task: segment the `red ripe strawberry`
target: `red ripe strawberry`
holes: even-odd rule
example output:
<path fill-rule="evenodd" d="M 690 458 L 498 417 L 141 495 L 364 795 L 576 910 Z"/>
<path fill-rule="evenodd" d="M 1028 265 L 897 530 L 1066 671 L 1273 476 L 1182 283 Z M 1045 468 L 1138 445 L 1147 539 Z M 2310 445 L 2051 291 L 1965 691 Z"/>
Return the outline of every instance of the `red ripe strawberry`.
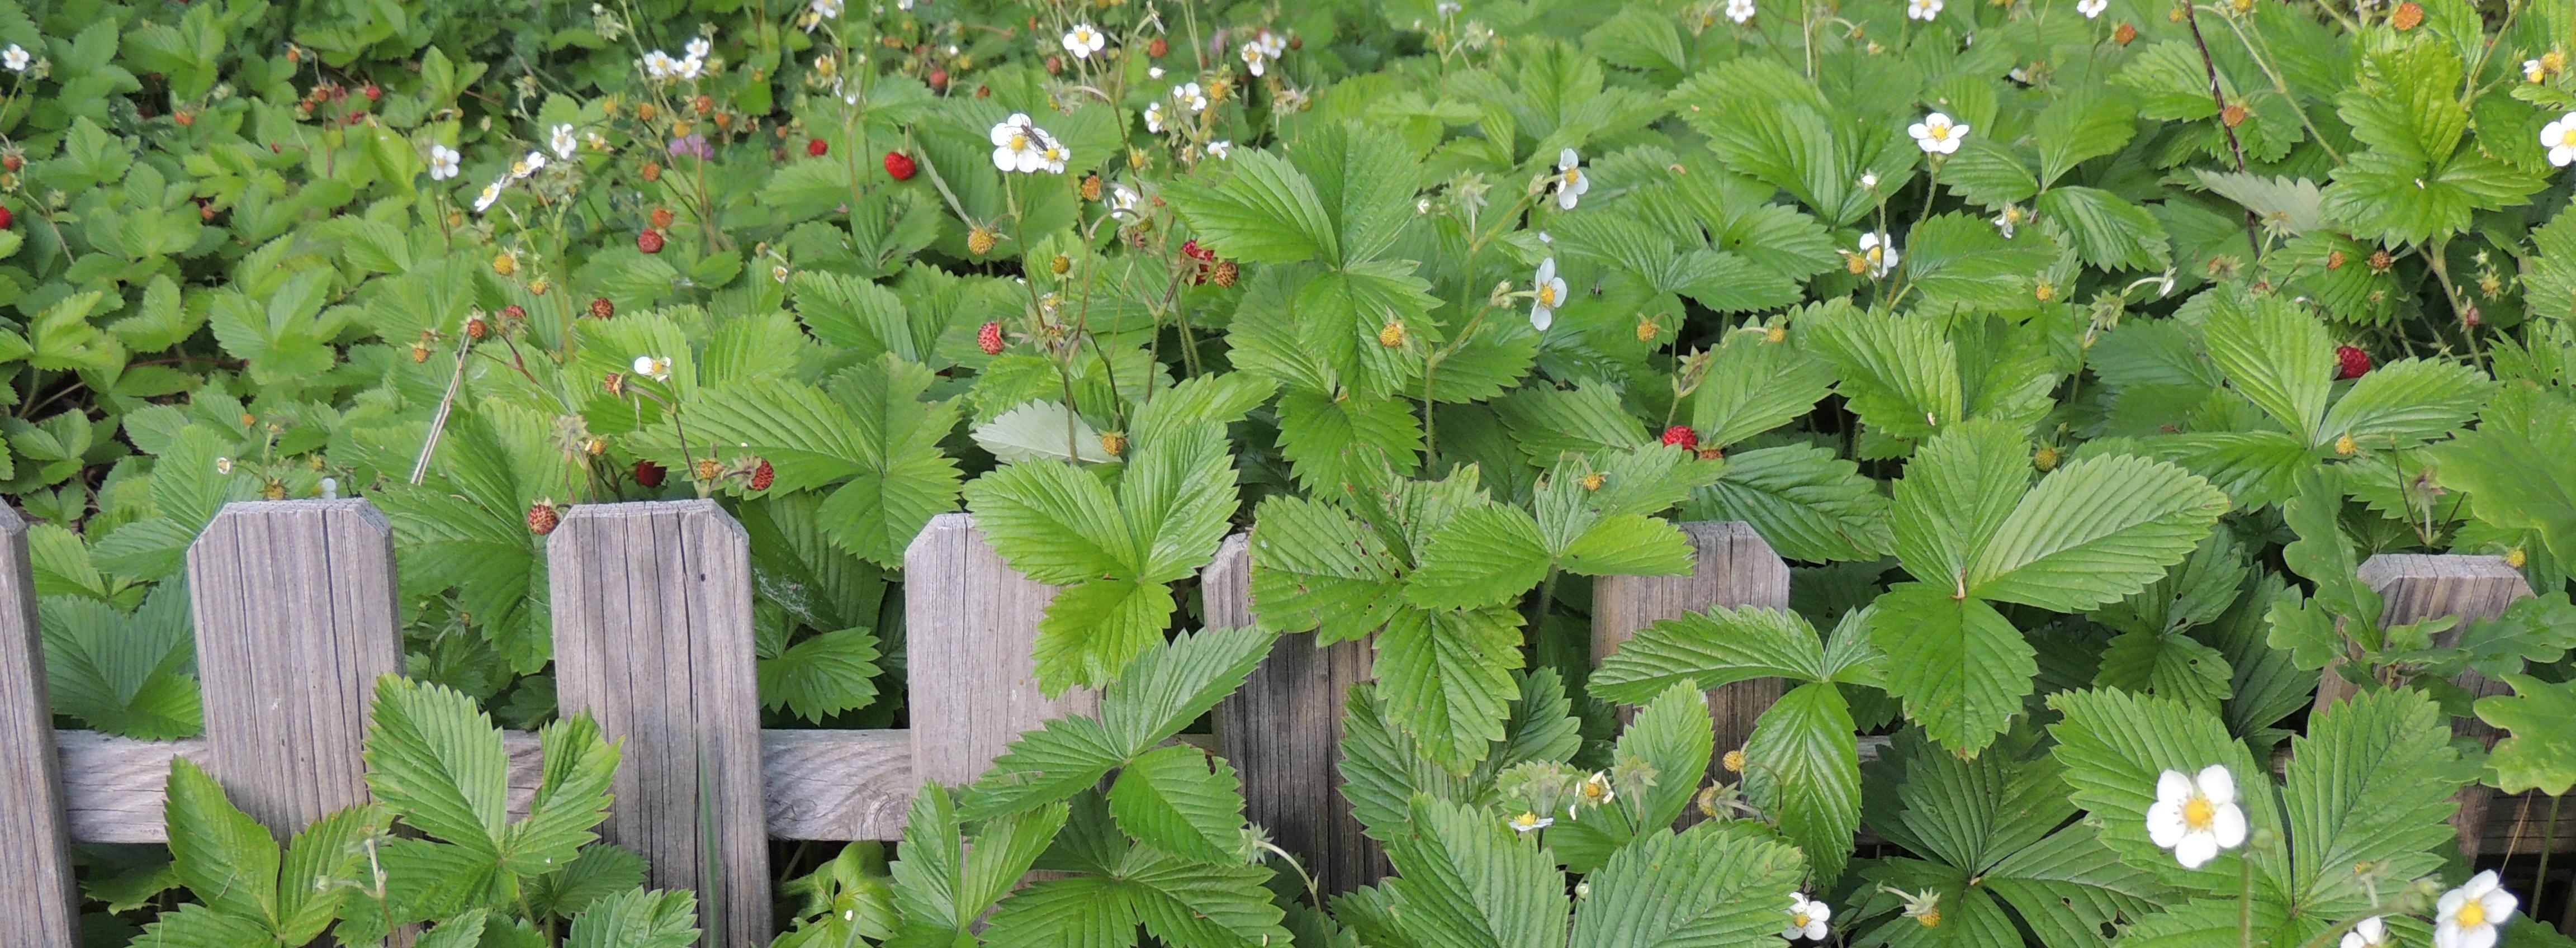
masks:
<path fill-rule="evenodd" d="M 479 341 L 487 337 L 489 330 L 488 324 L 482 318 L 472 318 L 467 321 L 465 329 L 469 338 Z"/>
<path fill-rule="evenodd" d="M 14 221 L 14 215 L 4 206 L 0 206 L 0 230 L 5 230 L 10 229 Z"/>
<path fill-rule="evenodd" d="M 2336 352 L 2338 363 L 2338 379 L 2358 379 L 2372 368 L 2372 362 L 2368 353 L 2356 347 L 2347 345 L 2337 347 Z"/>
<path fill-rule="evenodd" d="M 884 166 L 889 176 L 899 181 L 908 180 L 916 173 L 916 162 L 901 152 L 889 151 L 884 158 Z"/>
<path fill-rule="evenodd" d="M 933 67 L 928 76 L 928 83 L 934 91 L 940 91 L 945 89 L 949 82 L 949 74 L 946 69 Z"/>
<path fill-rule="evenodd" d="M 363 93 L 366 98 L 371 101 L 378 101 L 381 99 L 383 92 L 380 86 L 374 83 L 370 83 L 363 88 Z"/>
<path fill-rule="evenodd" d="M 1662 435 L 1662 444 L 1669 446 L 1677 446 L 1685 450 L 1694 450 L 1697 444 L 1696 432 L 1689 426 L 1676 425 L 1669 428 Z"/>
<path fill-rule="evenodd" d="M 504 317 L 514 320 L 524 320 L 527 316 L 525 309 L 519 304 L 513 303 L 505 306 L 501 312 Z"/>
<path fill-rule="evenodd" d="M 1183 243 L 1182 251 L 1186 257 L 1206 262 L 1215 260 L 1215 251 L 1200 248 L 1194 238 Z"/>
<path fill-rule="evenodd" d="M 616 311 L 613 304 L 607 297 L 595 297 L 589 304 L 589 312 L 593 317 L 605 320 L 613 317 Z"/>
<path fill-rule="evenodd" d="M 991 321 L 982 325 L 978 333 L 978 345 L 981 351 L 988 355 L 999 355 L 1004 347 L 1004 338 L 1001 324 L 997 321 Z"/>
<path fill-rule="evenodd" d="M 541 500 L 531 506 L 526 514 L 526 522 L 532 533 L 542 536 L 550 533 L 560 524 L 560 516 L 555 506 L 549 501 Z"/>
<path fill-rule="evenodd" d="M 1148 43 L 1148 56 L 1154 58 L 1160 58 L 1167 54 L 1169 45 L 1166 38 L 1157 36 Z"/>
<path fill-rule="evenodd" d="M 771 463 L 764 459 L 760 459 L 751 473 L 749 483 L 751 488 L 756 491 L 764 491 L 770 488 L 774 482 L 775 474 Z"/>
<path fill-rule="evenodd" d="M 663 484 L 668 471 L 657 463 L 639 458 L 635 463 L 633 470 L 634 477 L 640 486 L 648 489 L 657 488 Z"/>
<path fill-rule="evenodd" d="M 650 214 L 651 227 L 656 230 L 668 228 L 672 225 L 674 217 L 671 211 L 666 208 L 656 208 Z"/>
<path fill-rule="evenodd" d="M 640 251 L 647 254 L 659 254 L 665 245 L 665 239 L 659 231 L 649 229 L 639 233 L 636 239 L 637 246 Z"/>
<path fill-rule="evenodd" d="M 824 139 L 814 138 L 809 140 L 806 150 L 808 155 L 814 157 L 822 157 L 828 153 L 828 144 Z"/>

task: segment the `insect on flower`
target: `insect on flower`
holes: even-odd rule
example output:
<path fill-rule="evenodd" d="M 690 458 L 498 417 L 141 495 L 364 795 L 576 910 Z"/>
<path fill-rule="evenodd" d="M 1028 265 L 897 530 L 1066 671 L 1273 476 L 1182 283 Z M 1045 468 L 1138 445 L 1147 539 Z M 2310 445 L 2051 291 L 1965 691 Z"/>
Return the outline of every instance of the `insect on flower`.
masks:
<path fill-rule="evenodd" d="M 1053 173 L 1062 173 L 1070 152 L 1046 132 L 1035 126 L 1026 113 L 1015 113 L 991 128 L 990 139 L 994 146 L 993 159 L 997 168 L 1005 172 L 1034 173 L 1043 168 Z"/>
<path fill-rule="evenodd" d="M 1561 150 L 1555 184 L 1556 202 L 1562 211 L 1576 208 L 1580 196 L 1588 192 L 1590 183 L 1580 166 L 1580 155 L 1571 147 Z"/>
<path fill-rule="evenodd" d="M 2223 765 L 2213 764 L 2193 776 L 2174 770 L 2163 770 L 2156 787 L 2157 802 L 2145 812 L 2150 839 L 2159 847 L 2173 850 L 2181 867 L 2194 870 L 2212 860 L 2220 851 L 2243 845 L 2247 836 L 2247 821 L 2236 801 L 2236 788 L 2230 771 Z"/>
<path fill-rule="evenodd" d="M 1544 333 L 1552 324 L 1555 310 L 1564 304 L 1566 296 L 1566 282 L 1557 275 L 1556 262 L 1550 257 L 1542 260 L 1538 267 L 1533 280 L 1533 300 L 1530 312 L 1531 326 Z"/>
<path fill-rule="evenodd" d="M 1901 257 L 1895 248 L 1891 237 L 1880 233 L 1867 233 L 1859 238 L 1857 252 L 1850 254 L 1853 262 L 1852 274 L 1857 275 L 1865 272 L 1873 278 L 1883 278 L 1894 271 Z"/>

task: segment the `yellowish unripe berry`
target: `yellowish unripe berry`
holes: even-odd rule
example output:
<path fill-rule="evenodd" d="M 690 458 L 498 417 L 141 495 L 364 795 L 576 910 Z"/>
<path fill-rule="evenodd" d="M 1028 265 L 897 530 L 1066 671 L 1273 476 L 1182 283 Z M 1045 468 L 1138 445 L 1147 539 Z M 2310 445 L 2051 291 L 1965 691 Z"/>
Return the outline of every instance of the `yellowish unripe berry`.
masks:
<path fill-rule="evenodd" d="M 1391 321 L 1382 326 L 1377 336 L 1379 344 L 1383 347 L 1392 349 L 1402 347 L 1408 339 L 1407 329 L 1401 321 Z"/>
<path fill-rule="evenodd" d="M 2527 554 L 2522 548 L 2517 547 L 2507 551 L 2504 556 L 2505 561 L 2515 569 L 2522 569 L 2527 563 Z"/>
<path fill-rule="evenodd" d="M 1109 432 L 1100 435 L 1100 443 L 1105 453 L 1113 457 L 1121 456 L 1128 445 L 1128 439 L 1120 432 Z"/>
<path fill-rule="evenodd" d="M 1731 773 L 1742 773 L 1746 763 L 1745 753 L 1740 749 L 1734 749 L 1726 752 L 1721 759 L 1721 763 L 1725 770 Z"/>
<path fill-rule="evenodd" d="M 2357 453 L 2358 449 L 2357 442 L 2349 435 L 2342 435 L 2336 442 L 2334 447 L 2337 454 L 2344 456 L 2351 456 Z"/>
<path fill-rule="evenodd" d="M 2053 470 L 2061 462 L 2061 454 L 2055 447 L 2043 445 L 2033 454 L 2033 465 L 2038 471 L 2045 472 Z"/>

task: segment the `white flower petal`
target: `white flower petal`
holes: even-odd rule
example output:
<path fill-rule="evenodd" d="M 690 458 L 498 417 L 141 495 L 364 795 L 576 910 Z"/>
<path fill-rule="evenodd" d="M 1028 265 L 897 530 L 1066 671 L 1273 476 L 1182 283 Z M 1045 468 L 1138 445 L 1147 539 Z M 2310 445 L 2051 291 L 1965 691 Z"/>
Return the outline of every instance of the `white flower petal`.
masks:
<path fill-rule="evenodd" d="M 2160 802 L 2169 803 L 2178 807 L 2190 798 L 2195 787 L 2189 775 L 2176 770 L 2166 769 L 2160 774 L 2156 791 L 2156 797 Z M 1869 238 L 1864 236 L 1863 247 L 1869 246 Z"/>
<path fill-rule="evenodd" d="M 2146 821 L 2151 840 L 2157 847 L 2171 849 L 2179 844 L 2186 828 L 2181 815 L 2181 804 L 2169 802 L 2158 802 L 2147 810 Z"/>
<path fill-rule="evenodd" d="M 2200 792 L 2211 804 L 2223 807 L 2237 802 L 2236 786 L 2231 773 L 2224 765 L 2213 764 L 2199 772 L 2194 781 Z"/>
<path fill-rule="evenodd" d="M 2189 869 L 2196 869 L 2213 859 L 2220 851 L 2215 837 L 2207 833 L 2186 833 L 2181 841 L 2174 849 L 2175 856 L 2182 867 Z"/>
<path fill-rule="evenodd" d="M 2215 811 L 2211 831 L 2221 848 L 2234 848 L 2243 844 L 2247 836 L 2248 827 L 2246 818 L 2240 807 L 2232 803 L 2218 806 Z"/>

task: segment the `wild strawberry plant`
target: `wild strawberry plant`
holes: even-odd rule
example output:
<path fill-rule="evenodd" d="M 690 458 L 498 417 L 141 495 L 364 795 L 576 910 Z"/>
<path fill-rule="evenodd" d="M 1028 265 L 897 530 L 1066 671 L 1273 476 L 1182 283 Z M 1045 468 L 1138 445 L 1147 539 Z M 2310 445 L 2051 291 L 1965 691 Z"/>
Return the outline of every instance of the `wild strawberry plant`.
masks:
<path fill-rule="evenodd" d="M 616 745 L 555 704 L 544 539 L 572 505 L 714 497 L 750 536 L 766 725 L 887 728 L 903 722 L 902 552 L 931 516 L 963 508 L 1015 570 L 1061 588 L 1036 632 L 1039 684 L 1101 689 L 1101 711 L 1032 730 L 974 785 L 923 789 L 899 844 L 781 853 L 783 944 L 1558 945 L 2546 945 L 2567 888 L 2527 852 L 2456 857 L 2452 794 L 2470 784 L 2560 797 L 2576 782 L 2576 472 L 2575 8 L 2560 0 L 1754 0 L 1312 3 L 625 0 L 602 4 L 0 1 L 0 486 L 27 515 L 54 710 L 67 725 L 164 740 L 201 729 L 181 554 L 226 501 L 363 495 L 398 533 L 408 676 L 380 691 L 367 756 L 376 800 L 277 844 L 184 760 L 170 775 L 170 848 L 84 855 L 101 944 L 355 943 L 684 945 L 698 924 L 688 894 L 643 891 L 641 859 L 595 839 Z M 1373 669 L 1342 709 L 1338 790 L 1394 874 L 1339 894 L 1249 818 L 1236 764 L 1175 743 L 1276 649 L 1365 642 Z M 1690 572 L 1688 521 L 1742 521 L 1793 566 L 1791 609 L 1711 608 L 1654 624 L 1595 664 L 1593 578 Z M 2398 622 L 2359 566 L 2391 551 L 2501 557 L 2536 592 L 2495 619 Z M 1211 628 L 1197 576 L 1232 531 L 1250 530 L 1253 629 Z M 543 730 L 549 783 L 535 814 L 509 822 L 497 725 Z M 1720 747 L 1698 691 L 1757 678 L 1787 685 L 1741 747 Z"/>

